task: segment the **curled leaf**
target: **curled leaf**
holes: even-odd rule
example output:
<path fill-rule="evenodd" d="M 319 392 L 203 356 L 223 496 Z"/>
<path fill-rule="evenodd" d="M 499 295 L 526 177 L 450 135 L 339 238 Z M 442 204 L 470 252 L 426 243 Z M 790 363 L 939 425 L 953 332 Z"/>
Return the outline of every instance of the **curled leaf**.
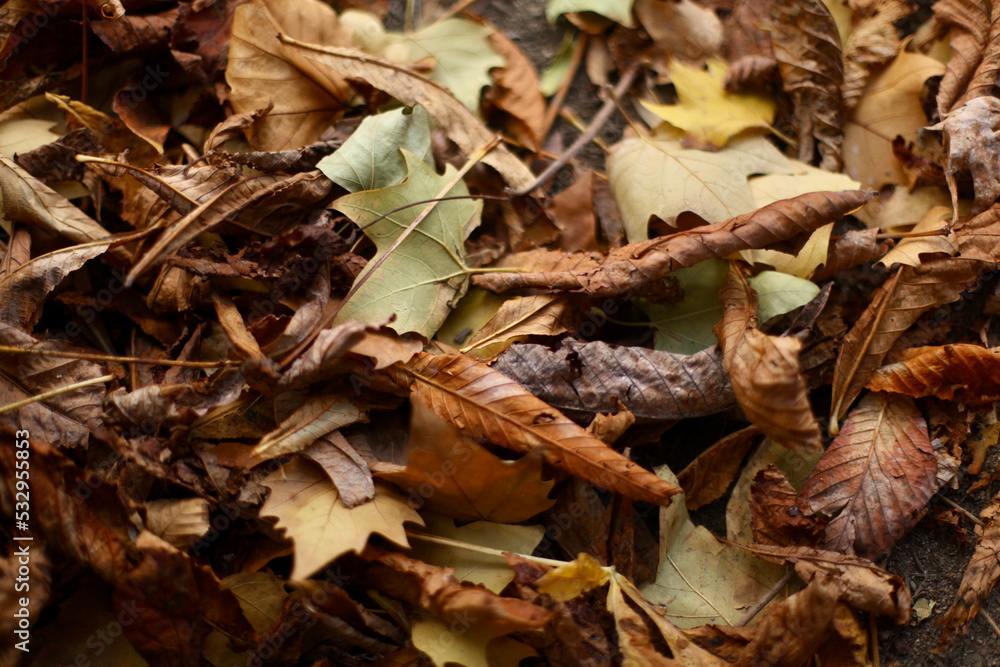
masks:
<path fill-rule="evenodd" d="M 943 400 L 958 402 L 976 406 L 990 406 L 1000 400 L 1000 351 L 969 344 L 956 344 L 913 349 L 904 360 L 880 368 L 873 373 L 865 386 L 874 391 L 889 391 L 917 398 L 933 395 Z"/>

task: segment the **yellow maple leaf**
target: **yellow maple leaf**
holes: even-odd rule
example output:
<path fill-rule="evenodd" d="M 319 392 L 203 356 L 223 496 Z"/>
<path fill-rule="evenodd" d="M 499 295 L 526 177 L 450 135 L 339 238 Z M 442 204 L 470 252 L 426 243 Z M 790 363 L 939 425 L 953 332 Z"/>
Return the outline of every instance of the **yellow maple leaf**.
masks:
<path fill-rule="evenodd" d="M 729 66 L 719 60 L 708 60 L 708 71 L 687 66 L 677 61 L 671 62 L 670 77 L 681 103 L 673 105 L 660 105 L 643 102 L 644 107 L 667 122 L 687 132 L 683 142 L 690 147 L 717 149 L 723 147 L 733 136 L 749 128 L 769 128 L 775 114 L 775 102 L 760 95 L 726 92 L 722 84 Z"/>

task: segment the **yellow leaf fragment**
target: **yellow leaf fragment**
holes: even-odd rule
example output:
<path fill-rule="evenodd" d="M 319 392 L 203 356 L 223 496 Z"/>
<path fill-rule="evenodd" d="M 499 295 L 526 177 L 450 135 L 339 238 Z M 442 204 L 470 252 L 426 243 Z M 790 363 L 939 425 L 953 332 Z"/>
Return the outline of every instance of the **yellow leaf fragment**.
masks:
<path fill-rule="evenodd" d="M 548 572 L 536 582 L 536 589 L 540 592 L 548 595 L 559 601 L 563 602 L 573 599 L 594 588 L 600 587 L 607 583 L 610 575 L 610 570 L 602 565 L 587 553 L 581 553 L 575 560 L 553 569 Z"/>

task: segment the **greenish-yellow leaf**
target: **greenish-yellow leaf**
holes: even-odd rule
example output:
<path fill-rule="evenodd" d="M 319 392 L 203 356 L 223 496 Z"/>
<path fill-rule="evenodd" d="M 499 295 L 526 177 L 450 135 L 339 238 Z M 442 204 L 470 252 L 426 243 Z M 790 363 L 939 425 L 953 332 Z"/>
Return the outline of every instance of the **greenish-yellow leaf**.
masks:
<path fill-rule="evenodd" d="M 634 0 L 549 0 L 545 13 L 549 22 L 554 23 L 559 16 L 566 13 L 591 11 L 614 21 L 629 28 L 634 26 L 632 11 Z"/>
<path fill-rule="evenodd" d="M 729 262 L 720 259 L 704 261 L 692 267 L 679 270 L 670 275 L 678 280 L 684 293 L 682 300 L 674 304 L 660 305 L 641 299 L 636 299 L 636 304 L 646 313 L 655 332 L 654 347 L 659 350 L 683 354 L 693 354 L 717 343 L 713 328 L 722 316 L 722 306 L 718 294 L 724 279 L 729 270 Z"/>
<path fill-rule="evenodd" d="M 818 295 L 819 287 L 814 283 L 799 277 L 775 271 L 764 271 L 748 280 L 757 293 L 759 305 L 758 318 L 761 323 L 765 323 L 772 318 L 789 312 L 805 305 Z"/>

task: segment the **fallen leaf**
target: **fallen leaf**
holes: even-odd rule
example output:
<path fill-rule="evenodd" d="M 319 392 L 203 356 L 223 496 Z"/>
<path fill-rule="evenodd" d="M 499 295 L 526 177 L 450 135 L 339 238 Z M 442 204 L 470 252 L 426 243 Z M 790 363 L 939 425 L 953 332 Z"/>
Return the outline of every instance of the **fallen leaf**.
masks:
<path fill-rule="evenodd" d="M 341 433 L 334 431 L 321 437 L 304 449 L 301 454 L 321 466 L 336 488 L 341 500 L 347 509 L 352 509 L 357 506 L 372 500 L 375 494 L 375 488 L 371 472 L 365 459 L 360 456 Z"/>
<path fill-rule="evenodd" d="M 821 513 L 832 518 L 825 531 L 825 544 L 828 549 L 851 555 L 856 553 L 867 558 L 876 558 L 886 554 L 918 520 L 920 511 L 937 489 L 935 482 L 938 466 L 928 435 L 925 421 L 911 399 L 886 393 L 873 393 L 865 396 L 847 419 L 841 431 L 819 462 L 802 489 L 803 503 L 810 513 Z"/>
<path fill-rule="evenodd" d="M 663 278 L 676 270 L 694 265 L 706 259 L 724 257 L 738 251 L 761 247 L 805 233 L 809 233 L 856 210 L 869 201 L 872 195 L 862 191 L 812 193 L 766 206 L 758 210 L 721 222 L 642 242 L 632 243 L 611 251 L 605 256 L 579 253 L 567 255 L 561 253 L 536 255 L 525 253 L 508 256 L 502 263 L 504 267 L 521 268 L 529 256 L 535 263 L 531 271 L 475 275 L 474 284 L 498 292 L 529 288 L 585 293 L 594 296 L 610 296 L 628 292 L 632 296 L 662 297 L 669 292 L 663 283 Z"/>
<path fill-rule="evenodd" d="M 445 89 L 435 82 L 391 63 L 367 56 L 355 50 L 311 45 L 296 41 L 283 34 L 282 41 L 298 50 L 301 58 L 325 70 L 330 70 L 348 78 L 362 80 L 394 97 L 410 107 L 419 103 L 468 157 L 474 155 L 491 141 L 492 135 L 478 119 Z M 481 161 L 495 168 L 513 189 L 525 189 L 535 181 L 530 171 L 505 148 L 502 144 L 483 157 Z"/>
<path fill-rule="evenodd" d="M 990 95 L 1000 64 L 1000 51 L 996 47 L 1000 27 L 1000 5 L 991 0 L 984 2 L 970 2 L 963 0 L 944 0 L 934 6 L 935 19 L 950 28 L 949 35 L 951 55 L 937 94 L 938 113 L 943 117 L 974 98 Z"/>
<path fill-rule="evenodd" d="M 674 304 L 662 305 L 642 299 L 635 301 L 649 319 L 649 325 L 655 330 L 654 349 L 688 355 L 697 353 L 716 344 L 716 339 L 713 328 L 723 314 L 722 304 L 718 297 L 719 290 L 729 270 L 729 263 L 720 259 L 710 259 L 672 273 L 683 292 L 683 298 Z"/>
<path fill-rule="evenodd" d="M 605 585 L 609 581 L 611 572 L 586 553 L 582 553 L 574 560 L 551 569 L 535 582 L 535 586 L 538 591 L 560 601 L 565 602 L 577 597 L 595 588 Z"/>
<path fill-rule="evenodd" d="M 515 571 L 502 556 L 461 549 L 460 547 L 436 543 L 414 538 L 412 556 L 435 566 L 452 569 L 456 579 L 484 586 L 498 595 L 515 577 Z M 457 527 L 453 520 L 428 513 L 423 516 L 427 524 L 423 532 L 467 544 L 514 553 L 532 553 L 544 537 L 544 528 L 540 526 L 505 525 L 486 521 L 476 521 Z"/>
<path fill-rule="evenodd" d="M 889 391 L 913 397 L 935 396 L 947 401 L 982 407 L 990 406 L 1000 400 L 1000 386 L 996 383 L 1000 375 L 1000 351 L 971 344 L 955 344 L 949 345 L 911 349 L 903 360 L 880 368 L 873 372 L 865 386 L 874 391 Z"/>
<path fill-rule="evenodd" d="M 679 488 L 661 480 L 592 436 L 554 409 L 502 374 L 468 357 L 447 354 L 433 355 L 421 353 L 406 367 L 397 366 L 394 373 L 397 383 L 411 388 L 413 399 L 424 403 L 440 417 L 450 422 L 468 435 L 525 453 L 538 449 L 546 461 L 576 476 L 634 499 L 666 505 Z"/>
<path fill-rule="evenodd" d="M 843 49 L 844 71 L 843 96 L 846 111 L 853 110 L 864 97 L 864 89 L 872 74 L 900 53 L 901 45 L 895 26 L 897 22 L 910 16 L 916 8 L 907 4 L 881 0 L 871 3 L 866 7 L 857 7 L 855 24 L 845 42 L 842 38 Z"/>
<path fill-rule="evenodd" d="M 723 496 L 735 478 L 745 457 L 755 443 L 760 431 L 755 426 L 751 425 L 722 438 L 700 454 L 678 474 L 679 483 L 685 494 L 686 503 L 689 510 L 693 511 Z"/>
<path fill-rule="evenodd" d="M 438 417 L 421 403 L 414 403 L 412 411 L 409 439 L 407 443 L 406 468 L 400 471 L 379 473 L 379 477 L 394 483 L 407 493 L 412 507 L 429 509 L 466 521 L 482 519 L 498 523 L 512 523 L 524 521 L 551 507 L 554 501 L 547 498 L 555 482 L 542 480 L 542 461 L 540 456 L 530 454 L 516 461 L 501 460 L 474 440 L 463 436 L 457 429 Z"/>
<path fill-rule="evenodd" d="M 915 234 L 925 233 L 929 234 L 936 231 L 943 231 L 948 233 L 921 237 L 903 238 L 884 256 L 878 262 L 889 269 L 896 263 L 917 267 L 923 263 L 922 256 L 939 254 L 950 256 L 958 253 L 958 245 L 954 235 L 948 226 L 951 216 L 951 212 L 947 207 L 937 206 L 929 210 L 922 220 L 910 231 Z"/>
<path fill-rule="evenodd" d="M 794 171 L 792 166 L 764 137 L 752 137 L 732 142 L 723 150 L 712 152 L 683 148 L 680 142 L 636 138 L 626 139 L 612 147 L 608 160 L 608 179 L 621 213 L 628 239 L 633 242 L 648 239 L 648 219 L 654 214 L 672 224 L 677 215 L 690 210 L 713 224 L 755 210 L 747 178 L 753 174 L 787 173 Z"/>
<path fill-rule="evenodd" d="M 311 395 L 305 403 L 280 423 L 277 428 L 263 437 L 254 448 L 253 455 L 261 461 L 301 451 L 321 437 L 344 426 L 367 420 L 366 416 L 356 405 L 345 399 L 342 393 L 334 391 Z"/>
<path fill-rule="evenodd" d="M 976 529 L 979 535 L 975 551 L 966 568 L 954 602 L 941 620 L 943 628 L 941 637 L 934 652 L 941 653 L 959 637 L 968 631 L 970 623 L 982 607 L 1000 576 L 1000 495 L 996 495 L 979 515 L 984 524 Z"/>
<path fill-rule="evenodd" d="M 792 97 L 795 111 L 794 123 L 798 141 L 798 159 L 804 162 L 812 162 L 815 154 L 819 156 L 821 169 L 839 172 L 842 165 L 843 117 L 842 87 L 844 79 L 841 46 L 837 28 L 829 11 L 820 0 L 807 0 L 793 4 L 771 4 L 771 28 L 772 48 L 781 73 L 783 89 Z"/>
<path fill-rule="evenodd" d="M 430 148 L 431 141 L 429 120 L 426 112 L 419 105 L 411 108 L 402 108 L 366 117 L 360 125 L 338 150 L 318 162 L 316 166 L 325 176 L 350 192 L 378 189 L 399 184 L 406 178 L 408 171 L 406 161 L 399 149 L 405 149 L 424 162 L 432 163 Z"/>
<path fill-rule="evenodd" d="M 343 503 L 332 482 L 319 466 L 299 458 L 294 458 L 264 478 L 263 482 L 272 492 L 260 509 L 261 516 L 277 516 L 277 527 L 284 530 L 296 546 L 291 578 L 301 580 L 307 579 L 332 561 L 349 552 L 361 553 L 373 533 L 377 533 L 402 546 L 408 546 L 403 523 L 410 522 L 423 525 L 422 519 L 397 495 L 384 486 L 376 486 L 375 499 L 349 510 Z"/>
<path fill-rule="evenodd" d="M 677 2 L 660 2 L 656 0 L 635 0 L 634 13 L 654 42 L 653 65 L 659 65 L 672 58 L 681 58 L 700 65 L 703 60 L 716 55 L 722 46 L 723 30 L 721 21 L 710 8 L 689 0 L 681 0 Z"/>
<path fill-rule="evenodd" d="M 848 409 L 899 336 L 927 311 L 955 300 L 978 276 L 981 263 L 960 258 L 945 258 L 932 261 L 917 269 L 903 265 L 879 288 L 874 292 L 868 307 L 843 339 L 834 371 L 831 413 L 831 433 L 837 433 L 837 422 Z"/>
<path fill-rule="evenodd" d="M 212 409 L 233 403 L 239 398 L 244 382 L 242 374 L 230 366 L 219 371 L 207 378 L 178 384 L 155 384 L 128 391 L 124 388 L 119 388 L 109 394 L 107 398 L 113 408 L 107 411 L 108 419 L 113 422 L 138 425 L 151 423 L 157 426 L 182 425 L 189 424 Z"/>
<path fill-rule="evenodd" d="M 757 329 L 757 307 L 756 296 L 740 269 L 734 265 L 723 284 L 720 294 L 725 313 L 716 328 L 723 354 L 723 364 L 729 376 L 737 402 L 752 423 L 778 444 L 802 452 L 816 451 L 821 447 L 819 426 L 808 402 L 808 390 L 800 369 L 798 356 L 803 344 L 795 337 L 768 336 Z"/>
<path fill-rule="evenodd" d="M 996 175 L 1000 162 L 997 158 L 998 144 L 997 133 L 1000 128 L 1000 101 L 991 96 L 972 99 L 943 118 L 941 122 L 927 129 L 943 130 L 948 154 L 945 173 L 953 204 L 953 219 L 957 221 L 959 214 L 957 174 L 967 172 L 971 173 L 974 183 L 975 198 L 972 208 L 972 215 L 977 215 L 987 210 L 1000 196 L 1000 180 Z M 1000 68 L 1000 50 L 997 50 L 998 66 Z"/>
<path fill-rule="evenodd" d="M 538 75 L 532 62 L 515 42 L 496 29 L 487 37 L 492 48 L 506 60 L 505 66 L 493 70 L 492 75 L 501 92 L 490 98 L 493 104 L 510 115 L 507 125 L 508 130 L 526 145 L 537 150 L 541 148 L 542 135 L 546 128 L 546 105 Z"/>
<path fill-rule="evenodd" d="M 650 111 L 672 125 L 686 131 L 683 144 L 688 147 L 707 149 L 723 148 L 731 138 L 749 128 L 769 128 L 774 118 L 775 104 L 771 99 L 758 95 L 727 92 L 722 86 L 728 67 L 720 60 L 709 60 L 707 64 L 708 71 L 689 67 L 680 62 L 672 62 L 670 69 L 670 79 L 676 89 L 680 103 L 675 105 L 642 104 Z"/>
<path fill-rule="evenodd" d="M 776 466 L 770 464 L 756 474 L 751 490 L 750 499 L 754 543 L 783 546 L 794 546 L 815 545 L 819 543 L 825 524 L 815 517 L 806 517 L 802 511 L 800 495 Z"/>
<path fill-rule="evenodd" d="M 541 345 L 516 344 L 500 357 L 492 367 L 511 378 L 515 378 L 529 391 L 557 409 L 595 414 L 615 412 L 615 397 L 639 419 L 660 421 L 721 412 L 736 402 L 721 363 L 721 354 L 716 346 L 693 355 L 675 354 L 625 346 L 613 346 L 600 341 L 587 343 L 567 340 L 555 351 Z"/>
<path fill-rule="evenodd" d="M 627 27 L 633 27 L 632 8 L 634 0 L 549 0 L 546 5 L 545 12 L 546 17 L 550 23 L 554 23 L 558 17 L 564 14 L 575 12 L 592 12 L 613 20 Z"/>
<path fill-rule="evenodd" d="M 482 205 L 477 201 L 462 199 L 435 203 L 430 213 L 420 224 L 419 231 L 406 237 L 380 267 L 379 279 L 365 282 L 341 309 L 335 321 L 341 323 L 351 319 L 367 322 L 386 322 L 396 317 L 388 326 L 400 333 L 413 331 L 430 338 L 444 321 L 449 310 L 448 303 L 463 295 L 471 272 L 464 262 L 464 240 L 478 224 Z M 334 205 L 354 220 L 376 244 L 378 252 L 370 264 L 377 262 L 424 209 L 421 205 L 395 210 L 401 206 L 442 196 L 464 196 L 469 191 L 461 182 L 444 192 L 456 172 L 450 166 L 441 177 L 431 167 L 404 149 L 409 177 L 402 184 L 348 195 L 337 200 Z"/>
<path fill-rule="evenodd" d="M 734 624 L 742 617 L 744 609 L 757 602 L 782 574 L 740 548 L 719 542 L 705 527 L 693 525 L 684 502 L 675 502 L 660 511 L 660 559 L 655 581 L 639 588 L 649 601 L 666 606 L 665 618 L 678 627 L 685 628 L 708 623 Z M 660 467 L 656 473 L 670 480 L 673 476 L 666 467 Z"/>
<path fill-rule="evenodd" d="M 462 353 L 473 352 L 480 357 L 489 357 L 501 353 L 510 347 L 511 343 L 531 335 L 556 336 L 568 330 L 566 324 L 569 312 L 569 303 L 564 299 L 551 295 L 536 295 L 527 297 L 517 297 L 504 301 L 494 316 L 480 329 L 462 349 Z"/>
<path fill-rule="evenodd" d="M 187 550 L 210 530 L 209 503 L 201 498 L 189 498 L 185 499 L 167 499 L 147 501 L 145 505 L 146 511 L 146 525 L 149 530 L 178 549 Z"/>

